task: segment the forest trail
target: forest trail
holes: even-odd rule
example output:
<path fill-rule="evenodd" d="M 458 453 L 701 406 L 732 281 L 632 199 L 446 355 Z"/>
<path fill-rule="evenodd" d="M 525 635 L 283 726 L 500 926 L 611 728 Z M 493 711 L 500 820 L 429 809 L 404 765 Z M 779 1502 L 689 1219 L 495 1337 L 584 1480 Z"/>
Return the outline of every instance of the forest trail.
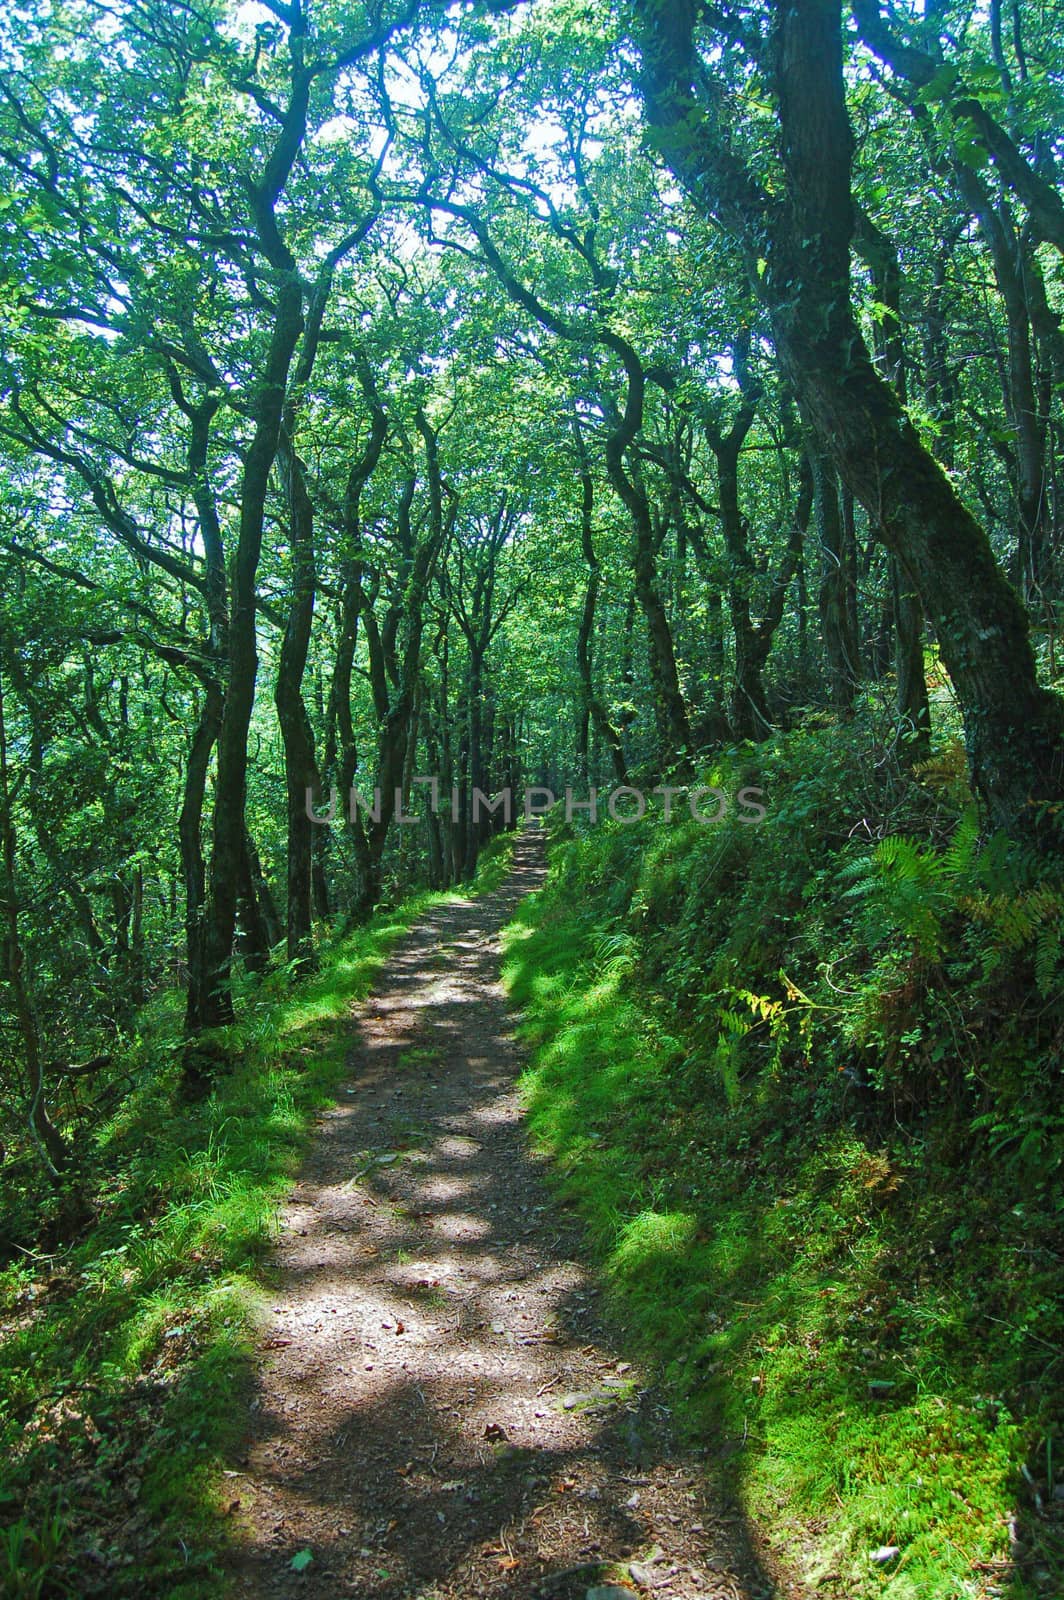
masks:
<path fill-rule="evenodd" d="M 741 1517 L 712 1500 L 699 1465 L 675 1452 L 662 1403 L 605 1339 L 576 1227 L 547 1195 L 540 1163 L 525 1145 L 515 1081 L 520 1062 L 499 972 L 501 931 L 519 898 L 542 881 L 542 842 L 531 832 L 517 840 L 513 871 L 501 890 L 433 908 L 394 954 L 375 994 L 358 1009 L 349 1080 L 337 1108 L 326 1114 L 283 1216 L 268 1325 L 263 1331 L 246 1456 L 232 1477 L 235 1594 L 433 1600 L 579 1600 L 611 1581 L 670 1600 L 752 1600 L 769 1594 L 746 1548 Z"/>

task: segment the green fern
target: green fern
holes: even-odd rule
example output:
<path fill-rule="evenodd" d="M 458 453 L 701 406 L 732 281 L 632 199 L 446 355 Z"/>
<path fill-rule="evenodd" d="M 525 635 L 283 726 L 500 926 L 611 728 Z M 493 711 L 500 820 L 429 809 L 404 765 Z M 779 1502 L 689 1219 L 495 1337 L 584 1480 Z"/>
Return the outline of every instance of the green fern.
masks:
<path fill-rule="evenodd" d="M 962 915 L 983 931 L 980 955 L 984 978 L 999 968 L 1004 958 L 1034 944 L 1035 977 L 1039 992 L 1048 998 L 1060 985 L 1064 918 L 1064 893 L 1044 883 L 1020 888 L 1030 878 L 1030 862 L 1013 854 L 1003 857 L 1001 839 L 993 838 L 980 848 L 976 816 L 969 812 L 961 821 L 945 851 L 937 852 L 901 835 L 889 836 L 842 870 L 841 878 L 852 880 L 843 897 L 865 901 L 869 917 L 911 940 L 921 955 L 935 960 L 947 946 L 946 925 L 950 917 Z"/>
<path fill-rule="evenodd" d="M 751 1031 L 751 1020 L 732 1009 L 724 1009 L 718 1012 L 719 1032 L 711 1063 L 720 1075 L 726 1098 L 730 1106 L 734 1106 L 740 1098 L 740 1073 L 742 1040 Z"/>
<path fill-rule="evenodd" d="M 978 819 L 974 810 L 968 810 L 961 819 L 941 860 L 945 875 L 955 882 L 971 874 L 976 867 L 979 859 L 978 849 L 979 839 Z"/>
<path fill-rule="evenodd" d="M 1036 945 L 1035 966 L 1036 983 L 1040 994 L 1047 998 L 1061 987 L 1061 977 L 1062 933 L 1064 909 L 1058 911 L 1056 920 L 1043 926 L 1039 931 Z"/>
<path fill-rule="evenodd" d="M 1061 946 L 1064 923 L 1064 894 L 1047 884 L 1022 892 L 973 895 L 965 904 L 973 919 L 986 927 L 990 942 L 984 953 L 984 974 L 997 966 L 1001 952 L 1017 952 L 1034 942 L 1035 979 L 1040 994 L 1048 998 L 1060 985 Z"/>
<path fill-rule="evenodd" d="M 635 967 L 638 956 L 638 942 L 633 936 L 621 930 L 603 934 L 596 940 L 593 953 L 594 968 L 603 978 L 614 979 L 624 976 Z"/>
<path fill-rule="evenodd" d="M 931 958 L 940 953 L 943 945 L 943 920 L 951 906 L 950 877 L 945 858 L 917 845 L 910 839 L 895 835 L 882 840 L 868 856 L 853 864 L 860 877 L 847 893 L 847 897 L 863 898 L 873 903 L 875 910 L 886 925 L 912 939 L 923 954 Z"/>

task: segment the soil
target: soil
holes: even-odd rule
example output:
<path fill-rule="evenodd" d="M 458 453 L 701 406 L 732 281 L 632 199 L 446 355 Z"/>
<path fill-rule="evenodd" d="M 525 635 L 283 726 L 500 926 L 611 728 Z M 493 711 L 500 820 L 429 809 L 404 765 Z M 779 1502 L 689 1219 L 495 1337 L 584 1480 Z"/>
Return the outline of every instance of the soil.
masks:
<path fill-rule="evenodd" d="M 434 907 L 396 950 L 376 991 L 354 1016 L 349 1082 L 322 1123 L 283 1215 L 244 1456 L 230 1476 L 233 1592 L 240 1596 L 434 1600 L 582 1600 L 597 1589 L 651 1593 L 665 1600 L 760 1600 L 774 1593 L 749 1552 L 742 1518 L 712 1486 L 710 1464 L 678 1449 L 660 1393 L 612 1341 L 575 1221 L 549 1195 L 544 1166 L 524 1137 L 517 1080 L 522 1060 L 499 976 L 499 935 L 521 895 L 538 886 L 544 871 L 541 840 L 531 832 L 516 841 L 513 874 L 499 891 Z"/>

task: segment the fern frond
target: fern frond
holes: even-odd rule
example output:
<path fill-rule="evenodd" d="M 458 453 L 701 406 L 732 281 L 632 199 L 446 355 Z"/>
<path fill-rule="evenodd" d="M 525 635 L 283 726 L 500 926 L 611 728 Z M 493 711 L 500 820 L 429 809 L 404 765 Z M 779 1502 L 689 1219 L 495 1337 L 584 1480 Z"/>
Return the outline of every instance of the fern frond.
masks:
<path fill-rule="evenodd" d="M 608 978 L 620 977 L 634 968 L 638 955 L 638 943 L 633 936 L 621 930 L 601 935 L 595 942 L 593 954 L 594 966 L 601 975 Z"/>
<path fill-rule="evenodd" d="M 942 868 L 948 877 L 956 879 L 969 874 L 976 859 L 976 849 L 978 841 L 978 821 L 974 810 L 970 810 L 962 818 L 944 855 L 941 859 Z"/>
<path fill-rule="evenodd" d="M 1043 997 L 1048 998 L 1061 984 L 1062 925 L 1059 919 L 1054 922 L 1045 924 L 1040 930 L 1036 944 L 1035 973 L 1038 990 Z"/>

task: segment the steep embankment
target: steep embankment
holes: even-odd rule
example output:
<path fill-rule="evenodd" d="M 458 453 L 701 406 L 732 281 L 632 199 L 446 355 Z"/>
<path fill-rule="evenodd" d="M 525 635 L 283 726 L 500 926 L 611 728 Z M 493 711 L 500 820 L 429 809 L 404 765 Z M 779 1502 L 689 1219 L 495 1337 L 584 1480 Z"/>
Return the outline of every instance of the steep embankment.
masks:
<path fill-rule="evenodd" d="M 723 1445 L 745 1505 L 789 1565 L 821 1594 L 919 1600 L 1062 1593 L 1060 1513 L 1061 1204 L 1061 895 L 1038 866 L 998 841 L 983 842 L 950 802 L 948 759 L 933 797 L 894 808 L 851 734 L 802 733 L 760 753 L 757 773 L 731 759 L 715 775 L 728 790 L 750 781 L 768 789 L 769 818 L 760 826 L 645 823 L 557 833 L 548 888 L 523 907 L 509 935 L 508 978 L 534 1055 L 526 1086 L 532 1132 L 586 1218 L 631 1337 L 667 1370 L 695 1436 Z"/>

